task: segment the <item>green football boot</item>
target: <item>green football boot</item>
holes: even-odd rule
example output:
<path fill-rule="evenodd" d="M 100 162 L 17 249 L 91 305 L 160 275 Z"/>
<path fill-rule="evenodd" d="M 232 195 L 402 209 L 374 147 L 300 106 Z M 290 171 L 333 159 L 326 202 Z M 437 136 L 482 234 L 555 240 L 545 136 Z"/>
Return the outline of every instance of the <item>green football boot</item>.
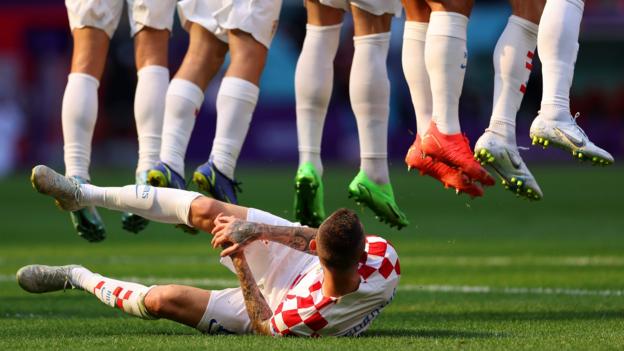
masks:
<path fill-rule="evenodd" d="M 312 163 L 306 162 L 299 167 L 295 179 L 295 199 L 294 203 L 295 217 L 302 225 L 306 225 L 313 228 L 318 228 L 325 218 L 325 214 L 323 196 L 323 184 L 321 179 Z"/>
<path fill-rule="evenodd" d="M 395 226 L 400 229 L 408 225 L 409 223 L 404 213 L 399 209 L 394 197 L 392 187 L 390 183 L 379 185 L 369 179 L 367 175 L 361 170 L 350 184 L 348 190 L 349 194 L 349 198 L 354 198 L 358 205 L 363 204 L 369 207 L 375 214 L 377 219 L 384 223 L 388 223 L 391 227 Z"/>
<path fill-rule="evenodd" d="M 70 212 L 70 217 L 74 228 L 79 236 L 90 242 L 98 242 L 104 240 L 106 236 L 105 228 L 102 220 L 97 210 L 94 206 L 89 206 L 78 210 Z M 87 184 L 91 182 L 77 176 L 74 176 L 72 177 L 78 184 Z"/>
<path fill-rule="evenodd" d="M 145 229 L 150 221 L 138 215 L 128 212 L 123 212 L 121 216 L 122 226 L 123 229 L 130 232 L 136 234 Z M 135 180 L 135 184 L 140 185 L 147 185 L 147 171 L 136 174 Z"/>

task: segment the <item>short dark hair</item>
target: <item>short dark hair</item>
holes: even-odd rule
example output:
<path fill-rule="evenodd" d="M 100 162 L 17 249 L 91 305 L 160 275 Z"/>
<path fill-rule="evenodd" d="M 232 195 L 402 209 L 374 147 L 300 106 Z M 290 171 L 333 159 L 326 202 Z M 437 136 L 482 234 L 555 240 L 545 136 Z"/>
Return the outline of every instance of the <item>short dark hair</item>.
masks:
<path fill-rule="evenodd" d="M 365 245 L 365 237 L 363 227 L 356 213 L 346 208 L 342 208 L 331 214 L 319 227 L 316 240 L 317 242 L 317 253 L 322 263 L 328 268 L 343 271 L 356 267 L 364 251 Z"/>

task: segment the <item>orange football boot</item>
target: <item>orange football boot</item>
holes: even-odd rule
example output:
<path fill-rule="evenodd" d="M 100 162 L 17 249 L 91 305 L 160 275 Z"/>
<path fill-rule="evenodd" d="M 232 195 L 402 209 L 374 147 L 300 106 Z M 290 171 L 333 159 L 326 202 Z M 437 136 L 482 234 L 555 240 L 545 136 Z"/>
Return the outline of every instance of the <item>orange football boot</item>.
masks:
<path fill-rule="evenodd" d="M 421 148 L 421 137 L 417 134 L 414 143 L 408 150 L 405 160 L 409 171 L 413 168 L 417 169 L 421 175 L 428 175 L 438 180 L 447 188 L 451 187 L 455 189 L 457 194 L 464 192 L 473 197 L 479 197 L 483 196 L 483 189 L 477 184 L 471 182 L 469 178 L 456 169 L 452 168 L 441 162 L 436 162 L 430 157 L 423 155 Z"/>
<path fill-rule="evenodd" d="M 422 139 L 421 148 L 424 155 L 430 156 L 433 160 L 444 163 L 451 167 L 459 170 L 473 180 L 478 181 L 484 185 L 491 186 L 495 184 L 495 179 L 475 160 L 467 138 L 464 134 L 460 133 L 449 135 L 441 133 L 438 129 L 436 124 L 432 121 L 428 130 Z"/>

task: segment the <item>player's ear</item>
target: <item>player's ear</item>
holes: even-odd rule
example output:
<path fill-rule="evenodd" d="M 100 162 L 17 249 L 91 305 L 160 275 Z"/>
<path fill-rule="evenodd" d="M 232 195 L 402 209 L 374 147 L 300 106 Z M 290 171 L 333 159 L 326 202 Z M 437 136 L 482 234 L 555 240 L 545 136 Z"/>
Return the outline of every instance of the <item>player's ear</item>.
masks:
<path fill-rule="evenodd" d="M 312 251 L 316 252 L 317 247 L 317 243 L 315 239 L 312 239 L 309 244 L 309 248 L 311 252 Z"/>

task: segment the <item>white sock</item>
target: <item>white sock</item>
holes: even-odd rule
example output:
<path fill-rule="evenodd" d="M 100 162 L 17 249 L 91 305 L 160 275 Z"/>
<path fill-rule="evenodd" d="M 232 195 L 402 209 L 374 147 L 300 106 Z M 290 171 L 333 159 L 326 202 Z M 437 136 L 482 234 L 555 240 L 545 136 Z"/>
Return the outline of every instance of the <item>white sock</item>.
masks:
<path fill-rule="evenodd" d="M 309 161 L 313 164 L 321 176 L 323 172 L 321 157 L 321 147 L 322 135 L 326 114 L 332 91 L 334 75 L 334 60 L 339 44 L 341 24 L 329 26 L 317 26 L 308 24 L 302 50 L 300 54 L 295 73 L 295 94 L 296 100 L 299 166 Z"/>
<path fill-rule="evenodd" d="M 195 122 L 196 116 L 202 104 L 204 97 L 204 93 L 200 87 L 189 81 L 181 79 L 173 79 L 170 83 L 167 91 L 160 156 L 160 160 L 165 163 L 181 176 L 184 177 L 184 160 L 188 144 Z"/>
<path fill-rule="evenodd" d="M 140 284 L 110 279 L 94 273 L 85 268 L 73 268 L 71 272 L 70 282 L 75 288 L 79 288 L 94 295 L 102 302 L 111 307 L 120 309 L 127 313 L 143 319 L 156 319 L 145 309 L 144 300 L 145 296 L 151 287 L 147 287 Z"/>
<path fill-rule="evenodd" d="M 97 117 L 98 103 L 98 97 L 97 93 L 99 82 L 96 78 L 90 75 L 82 73 L 72 73 L 68 75 L 68 80 L 63 98 L 62 107 L 62 124 L 64 143 L 64 151 L 65 173 L 68 176 L 77 176 L 89 180 L 89 168 L 91 153 L 91 145 L 93 133 Z"/>
<path fill-rule="evenodd" d="M 82 184 L 81 189 L 82 195 L 79 202 L 83 206 L 96 206 L 118 211 L 130 212 L 156 222 L 177 224 L 182 223 L 192 227 L 189 218 L 189 214 L 192 201 L 201 195 L 200 193 L 177 189 L 153 187 L 148 185 L 129 185 L 122 187 L 100 187 L 88 184 Z"/>
<path fill-rule="evenodd" d="M 408 84 L 416 117 L 416 122 L 417 132 L 421 137 L 426 132 L 430 124 L 432 113 L 432 103 L 431 86 L 425 64 L 425 46 L 427 29 L 429 24 L 425 22 L 406 21 L 404 29 L 402 55 L 402 65 L 405 78 Z"/>
<path fill-rule="evenodd" d="M 360 169 L 365 172 L 370 179 L 379 184 L 384 184 L 389 182 L 387 159 L 387 143 L 390 87 L 388 78 L 386 61 L 389 47 L 390 32 L 354 37 L 355 50 L 351 69 L 349 89 L 350 99 L 357 123 L 359 138 L 361 162 Z"/>
<path fill-rule="evenodd" d="M 522 18 L 512 15 L 498 41 L 493 56 L 493 60 L 495 73 L 494 84 L 493 109 L 489 129 L 501 134 L 510 142 L 515 143 L 515 129 L 516 115 L 519 109 L 526 90 L 526 86 L 532 67 L 532 59 L 534 55 L 537 42 L 538 25 Z"/>
<path fill-rule="evenodd" d="M 541 105 L 542 115 L 554 117 L 562 115 L 569 119 L 569 95 L 579 46 L 578 41 L 582 17 L 584 9 L 584 2 L 580 0 L 547 0 L 541 19 L 538 35 L 538 50 L 542 65 L 543 85 L 543 93 Z M 557 113 L 562 111 L 566 113 Z"/>
<path fill-rule="evenodd" d="M 468 18 L 460 13 L 435 11 L 431 13 L 425 48 L 425 61 L 430 80 L 433 100 L 432 117 L 438 128 L 443 134 L 455 134 L 461 131 L 458 112 L 459 106 L 459 99 L 461 95 L 467 61 L 467 54 L 466 41 Z"/>
<path fill-rule="evenodd" d="M 217 169 L 229 178 L 234 180 L 234 172 L 239 154 L 246 137 L 259 94 L 259 88 L 254 84 L 250 82 L 239 78 L 231 77 L 224 77 L 221 84 L 216 100 L 217 116 L 216 132 L 210 157 Z"/>
<path fill-rule="evenodd" d="M 138 138 L 138 160 L 136 172 L 138 173 L 149 169 L 155 166 L 159 161 L 159 157 L 161 146 L 161 139 L 164 116 L 165 101 L 169 80 L 169 70 L 162 66 L 153 65 L 144 67 L 137 72 L 138 80 L 136 88 L 134 104 L 134 112 Z"/>

